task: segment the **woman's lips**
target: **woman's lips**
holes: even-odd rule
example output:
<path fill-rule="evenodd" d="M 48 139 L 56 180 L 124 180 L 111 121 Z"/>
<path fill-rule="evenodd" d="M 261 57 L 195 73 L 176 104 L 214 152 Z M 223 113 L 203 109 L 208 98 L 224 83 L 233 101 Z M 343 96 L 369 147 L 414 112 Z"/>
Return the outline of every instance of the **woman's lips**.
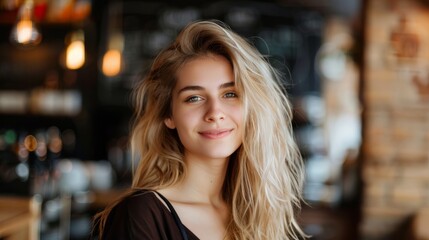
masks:
<path fill-rule="evenodd" d="M 203 131 L 199 132 L 199 134 L 206 138 L 213 139 L 217 139 L 222 138 L 230 134 L 233 130 L 234 129 L 223 129 L 219 130 L 211 130 Z"/>

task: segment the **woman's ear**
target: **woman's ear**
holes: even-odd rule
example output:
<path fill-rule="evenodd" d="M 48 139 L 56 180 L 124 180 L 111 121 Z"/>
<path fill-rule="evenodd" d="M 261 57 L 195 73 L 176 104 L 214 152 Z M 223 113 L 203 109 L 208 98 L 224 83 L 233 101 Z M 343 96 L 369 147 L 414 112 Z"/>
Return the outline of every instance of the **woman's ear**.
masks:
<path fill-rule="evenodd" d="M 174 119 L 168 118 L 167 117 L 164 121 L 165 125 L 169 128 L 171 129 L 175 129 L 176 128 L 173 120 Z"/>

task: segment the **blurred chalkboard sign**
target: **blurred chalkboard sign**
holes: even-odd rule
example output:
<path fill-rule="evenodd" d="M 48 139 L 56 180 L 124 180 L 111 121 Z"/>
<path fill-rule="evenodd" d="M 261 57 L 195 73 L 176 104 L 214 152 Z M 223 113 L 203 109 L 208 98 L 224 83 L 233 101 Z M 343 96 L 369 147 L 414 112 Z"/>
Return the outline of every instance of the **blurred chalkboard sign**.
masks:
<path fill-rule="evenodd" d="M 314 58 L 320 45 L 323 25 L 323 15 L 315 11 L 293 7 L 288 7 L 273 3 L 261 2 L 213 2 L 209 5 L 189 5 L 173 2 L 165 3 L 126 1 L 122 3 L 115 3 L 108 8 L 113 9 L 122 9 L 119 15 L 117 10 L 116 15 L 106 14 L 105 39 L 113 28 L 120 29 L 124 37 L 123 68 L 120 74 L 114 77 L 102 76 L 99 86 L 101 102 L 107 105 L 129 105 L 129 93 L 136 82 L 142 79 L 157 53 L 172 41 L 180 30 L 188 23 L 200 19 L 216 19 L 224 22 L 235 31 L 244 36 L 257 47 L 284 76 L 284 81 L 292 95 L 300 95 L 310 92 L 320 92 L 319 78 L 314 70 Z"/>

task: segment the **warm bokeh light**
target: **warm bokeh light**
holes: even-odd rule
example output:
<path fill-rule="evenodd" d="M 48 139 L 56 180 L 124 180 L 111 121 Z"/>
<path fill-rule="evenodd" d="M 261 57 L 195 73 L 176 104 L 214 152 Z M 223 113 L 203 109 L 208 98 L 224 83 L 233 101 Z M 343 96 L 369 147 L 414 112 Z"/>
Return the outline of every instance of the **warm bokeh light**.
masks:
<path fill-rule="evenodd" d="M 118 50 L 113 49 L 108 51 L 104 54 L 102 65 L 102 70 L 104 74 L 105 75 L 111 77 L 116 75 L 120 72 L 121 68 L 121 57 L 122 59 L 121 52 Z"/>
<path fill-rule="evenodd" d="M 30 152 L 32 152 L 36 150 L 37 148 L 38 143 L 36 137 L 35 137 L 32 135 L 27 135 L 24 140 L 24 145 L 26 149 Z"/>
<path fill-rule="evenodd" d="M 76 41 L 71 42 L 66 51 L 66 67 L 73 70 L 81 68 L 85 62 L 85 49 L 84 42 L 80 40 L 76 40 Z"/>
<path fill-rule="evenodd" d="M 17 42 L 21 43 L 22 44 L 28 43 L 31 40 L 32 36 L 33 29 L 33 25 L 32 21 L 26 20 L 22 20 L 17 23 L 16 30 Z"/>
<path fill-rule="evenodd" d="M 33 21 L 33 1 L 27 1 L 21 8 L 18 14 L 18 20 L 12 30 L 11 35 L 11 41 L 19 44 L 26 45 L 35 45 L 41 42 L 41 35 L 35 25 Z"/>

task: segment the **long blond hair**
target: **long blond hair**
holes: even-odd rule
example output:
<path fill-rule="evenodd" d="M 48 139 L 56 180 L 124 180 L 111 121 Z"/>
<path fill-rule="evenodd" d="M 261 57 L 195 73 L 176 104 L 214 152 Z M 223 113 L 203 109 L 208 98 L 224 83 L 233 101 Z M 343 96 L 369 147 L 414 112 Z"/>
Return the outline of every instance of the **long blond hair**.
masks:
<path fill-rule="evenodd" d="M 209 54 L 216 54 L 226 57 L 232 65 L 236 86 L 243 104 L 245 129 L 242 145 L 231 157 L 223 189 L 222 196 L 232 211 L 227 235 L 227 239 L 298 239 L 304 235 L 296 221 L 295 210 L 300 207 L 303 179 L 302 160 L 293 137 L 291 123 L 292 116 L 291 105 L 282 86 L 279 75 L 262 55 L 249 43 L 222 23 L 213 21 L 198 21 L 190 24 L 182 30 L 174 42 L 156 57 L 147 75 L 134 90 L 135 122 L 130 141 L 133 155 L 139 159 L 132 184 L 132 189 L 160 189 L 176 183 L 181 180 L 186 169 L 183 159 L 183 147 L 175 131 L 167 128 L 163 120 L 170 117 L 172 92 L 176 81 L 176 73 L 181 66 L 192 59 Z M 113 205 L 112 205 L 98 216 L 101 221 L 101 230 Z"/>

